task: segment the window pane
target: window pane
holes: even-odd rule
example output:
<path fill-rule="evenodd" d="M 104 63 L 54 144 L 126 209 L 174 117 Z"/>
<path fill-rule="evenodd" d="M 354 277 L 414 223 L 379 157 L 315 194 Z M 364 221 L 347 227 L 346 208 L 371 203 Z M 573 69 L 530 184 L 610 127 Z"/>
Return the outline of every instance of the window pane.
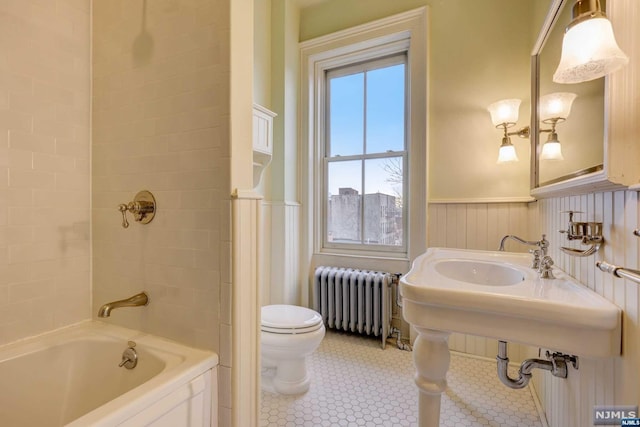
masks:
<path fill-rule="evenodd" d="M 405 64 L 401 64 L 378 69 L 367 72 L 367 110 L 366 131 L 367 139 L 366 143 L 367 153 L 374 153 L 385 152 L 389 150 L 398 151 L 404 150 L 405 122 L 404 118 L 405 112 Z"/>
<path fill-rule="evenodd" d="M 403 242 L 403 157 L 391 157 L 390 158 L 366 160 L 365 165 L 364 225 L 364 244 L 402 246 Z"/>
<path fill-rule="evenodd" d="M 362 154 L 364 141 L 364 72 L 340 77 L 329 79 L 330 101 L 329 133 L 330 139 L 328 152 L 329 156 Z"/>
<path fill-rule="evenodd" d="M 361 244 L 361 169 L 362 161 L 329 162 L 328 166 L 328 179 L 327 232 L 326 238 L 328 242 L 354 243 Z"/>

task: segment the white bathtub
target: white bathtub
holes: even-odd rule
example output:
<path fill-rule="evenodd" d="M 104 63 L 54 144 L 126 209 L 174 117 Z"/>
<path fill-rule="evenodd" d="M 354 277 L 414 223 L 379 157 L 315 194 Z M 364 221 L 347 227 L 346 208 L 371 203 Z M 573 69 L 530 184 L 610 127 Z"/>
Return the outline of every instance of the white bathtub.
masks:
<path fill-rule="evenodd" d="M 98 322 L 87 321 L 30 339 L 0 347 L 0 426 L 23 427 L 70 426 L 126 426 L 137 427 L 150 425 L 171 427 L 216 425 L 217 402 L 216 367 L 219 359 L 215 353 L 194 349 L 147 334 Z M 132 370 L 118 367 L 128 341 L 134 341 L 139 360 L 137 366 Z"/>

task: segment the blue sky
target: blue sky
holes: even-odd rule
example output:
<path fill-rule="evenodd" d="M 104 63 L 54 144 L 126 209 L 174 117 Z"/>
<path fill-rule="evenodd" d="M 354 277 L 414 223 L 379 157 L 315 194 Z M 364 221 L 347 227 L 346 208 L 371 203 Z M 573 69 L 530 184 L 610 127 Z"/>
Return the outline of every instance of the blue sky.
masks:
<path fill-rule="evenodd" d="M 404 91 L 405 64 L 399 64 L 366 72 L 366 134 L 365 130 L 365 72 L 358 73 L 334 78 L 330 80 L 330 156 L 362 154 L 365 149 L 365 134 L 366 136 L 366 154 L 384 152 L 388 149 L 399 151 L 404 149 L 404 110 L 405 106 Z M 330 164 L 329 181 L 329 193 L 338 194 L 338 187 L 352 187 L 361 192 L 361 161 L 347 161 Z M 365 193 L 379 192 L 394 195 L 403 191 L 396 186 L 395 191 L 386 180 L 387 175 L 382 168 L 384 160 L 372 159 L 365 162 L 366 186 Z"/>

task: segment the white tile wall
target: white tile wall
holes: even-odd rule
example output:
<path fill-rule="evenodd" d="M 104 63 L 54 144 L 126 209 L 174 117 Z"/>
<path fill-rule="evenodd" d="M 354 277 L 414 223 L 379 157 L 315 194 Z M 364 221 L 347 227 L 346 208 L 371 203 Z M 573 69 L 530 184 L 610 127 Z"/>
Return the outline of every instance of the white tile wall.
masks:
<path fill-rule="evenodd" d="M 229 21 L 228 2 L 203 0 L 133 1 L 93 0 L 93 243 L 93 313 L 104 302 L 129 296 L 145 289 L 149 293 L 150 305 L 142 309 L 115 310 L 108 321 L 147 331 L 191 345 L 217 351 L 221 358 L 219 389 L 221 426 L 229 420 L 231 364 L 231 243 L 229 141 Z M 129 229 L 122 228 L 117 205 L 131 201 L 135 194 L 145 188 L 156 196 L 158 207 L 157 215 L 149 225 L 142 225 L 131 220 Z"/>
<path fill-rule="evenodd" d="M 90 80 L 89 71 L 90 33 L 89 0 L 3 0 L 0 4 L 0 307 L 0 344 L 76 322 L 90 316 L 90 259 L 89 220 L 90 216 L 89 117 Z"/>

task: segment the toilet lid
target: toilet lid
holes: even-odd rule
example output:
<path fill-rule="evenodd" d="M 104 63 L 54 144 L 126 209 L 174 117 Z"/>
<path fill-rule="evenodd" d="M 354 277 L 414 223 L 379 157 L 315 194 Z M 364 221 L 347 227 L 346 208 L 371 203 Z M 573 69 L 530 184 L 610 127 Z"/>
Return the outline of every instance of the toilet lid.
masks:
<path fill-rule="evenodd" d="M 299 333 L 312 332 L 318 329 L 322 326 L 322 319 L 320 315 L 313 310 L 304 307 L 289 305 L 271 305 L 262 307 L 261 312 L 261 331 L 280 333 Z"/>

